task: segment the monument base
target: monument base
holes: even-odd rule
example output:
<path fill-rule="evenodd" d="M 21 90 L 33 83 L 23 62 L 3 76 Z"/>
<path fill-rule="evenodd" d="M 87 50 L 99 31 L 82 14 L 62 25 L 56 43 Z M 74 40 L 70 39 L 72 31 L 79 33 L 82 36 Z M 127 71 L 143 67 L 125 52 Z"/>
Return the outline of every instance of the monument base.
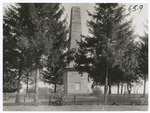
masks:
<path fill-rule="evenodd" d="M 84 94 L 88 93 L 88 74 L 84 72 L 84 73 L 81 74 L 73 68 L 66 68 L 64 72 L 64 93 L 67 94 Z"/>

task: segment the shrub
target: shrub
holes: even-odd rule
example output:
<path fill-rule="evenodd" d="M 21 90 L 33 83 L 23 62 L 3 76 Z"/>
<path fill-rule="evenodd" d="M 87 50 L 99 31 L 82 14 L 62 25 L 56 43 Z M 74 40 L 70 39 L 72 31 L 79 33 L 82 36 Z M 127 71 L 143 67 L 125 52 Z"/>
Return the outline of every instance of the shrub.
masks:
<path fill-rule="evenodd" d="M 125 91 L 124 94 L 129 94 L 128 91 Z"/>
<path fill-rule="evenodd" d="M 56 93 L 63 93 L 64 91 L 64 86 L 62 85 L 58 85 L 57 88 Z"/>
<path fill-rule="evenodd" d="M 93 95 L 96 95 L 103 94 L 103 92 L 100 87 L 96 86 L 94 86 L 93 89 Z"/>
<path fill-rule="evenodd" d="M 49 98 L 50 93 L 51 95 L 52 89 L 51 88 L 45 87 L 39 87 L 38 90 L 38 95 L 40 99 L 45 99 Z M 35 92 L 34 88 L 36 87 L 32 86 L 34 87 L 30 87 L 28 91 L 29 95 L 30 96 L 34 96 L 34 90 Z"/>

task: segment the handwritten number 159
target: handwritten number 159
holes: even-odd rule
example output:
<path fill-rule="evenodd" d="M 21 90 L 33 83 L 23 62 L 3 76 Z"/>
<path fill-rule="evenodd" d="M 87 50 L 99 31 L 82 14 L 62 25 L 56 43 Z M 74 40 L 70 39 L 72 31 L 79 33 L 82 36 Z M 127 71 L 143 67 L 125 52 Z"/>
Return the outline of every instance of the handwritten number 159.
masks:
<path fill-rule="evenodd" d="M 129 12 L 133 11 L 132 12 L 139 10 L 139 14 L 143 8 L 143 5 L 133 5 L 135 6 L 131 5 L 130 5 L 128 9 Z"/>

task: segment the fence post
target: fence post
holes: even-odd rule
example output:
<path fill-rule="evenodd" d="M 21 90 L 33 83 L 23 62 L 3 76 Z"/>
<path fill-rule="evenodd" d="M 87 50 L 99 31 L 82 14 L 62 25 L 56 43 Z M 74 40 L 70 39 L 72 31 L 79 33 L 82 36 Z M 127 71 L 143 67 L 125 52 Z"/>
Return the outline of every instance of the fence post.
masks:
<path fill-rule="evenodd" d="M 113 95 L 112 94 L 108 94 L 108 98 L 107 96 L 108 99 L 107 104 L 111 103 L 111 98 Z"/>
<path fill-rule="evenodd" d="M 125 95 L 123 93 L 123 103 L 122 103 L 124 106 L 125 102 Z"/>
<path fill-rule="evenodd" d="M 49 95 L 49 105 L 51 105 L 51 95 Z"/>
<path fill-rule="evenodd" d="M 24 106 L 25 104 L 25 95 L 24 97 Z"/>
<path fill-rule="evenodd" d="M 99 104 L 98 99 L 98 94 L 97 97 L 97 106 Z"/>
<path fill-rule="evenodd" d="M 135 105 L 135 92 L 134 94 L 133 101 L 133 105 Z"/>

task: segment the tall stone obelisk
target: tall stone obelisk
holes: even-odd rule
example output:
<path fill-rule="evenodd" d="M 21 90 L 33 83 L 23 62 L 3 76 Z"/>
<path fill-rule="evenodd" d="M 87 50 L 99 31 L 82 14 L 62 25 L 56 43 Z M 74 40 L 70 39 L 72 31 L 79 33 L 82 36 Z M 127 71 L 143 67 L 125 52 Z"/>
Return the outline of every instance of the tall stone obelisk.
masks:
<path fill-rule="evenodd" d="M 64 92 L 67 94 L 81 94 L 85 93 L 84 94 L 88 92 L 87 86 L 88 78 L 87 73 L 82 73 L 82 75 L 77 71 L 74 69 L 74 62 L 72 61 L 69 65 L 64 72 Z M 80 7 L 72 7 L 71 11 L 70 26 L 70 35 L 69 33 L 70 48 L 68 49 L 77 48 L 78 48 L 78 45 L 76 41 L 79 41 L 81 37 L 80 35 L 82 34 L 81 21 L 81 14 Z"/>
<path fill-rule="evenodd" d="M 68 49 L 77 48 L 78 48 L 78 46 L 76 41 L 79 41 L 81 37 L 80 35 L 82 34 L 81 22 L 81 18 L 80 7 L 74 7 L 76 6 L 72 7 L 71 11 L 70 26 L 70 35 L 69 33 L 70 48 Z M 71 62 L 69 66 L 71 68 L 73 68 L 74 62 Z"/>
<path fill-rule="evenodd" d="M 70 32 L 69 36 L 70 40 L 70 48 L 77 48 L 78 46 L 76 42 L 77 39 L 79 41 L 80 40 L 80 36 L 82 33 L 81 22 L 81 18 L 80 7 L 72 7 L 71 12 L 70 27 Z"/>

